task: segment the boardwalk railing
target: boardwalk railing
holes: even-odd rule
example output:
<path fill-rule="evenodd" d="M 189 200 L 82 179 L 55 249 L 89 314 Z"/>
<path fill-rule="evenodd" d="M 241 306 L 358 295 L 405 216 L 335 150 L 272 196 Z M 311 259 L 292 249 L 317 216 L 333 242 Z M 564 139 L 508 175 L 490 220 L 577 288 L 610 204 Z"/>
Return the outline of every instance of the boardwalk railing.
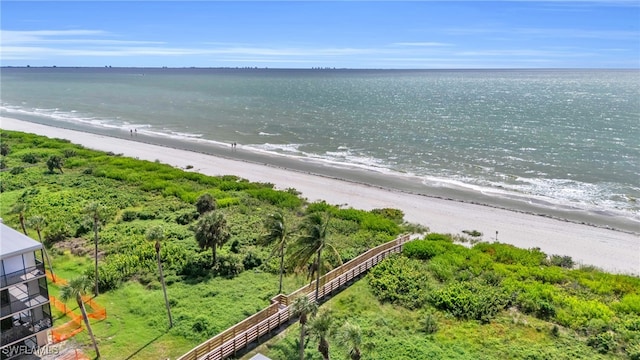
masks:
<path fill-rule="evenodd" d="M 316 300 L 315 281 L 287 295 L 280 294 L 271 299 L 271 305 L 259 312 L 247 318 L 194 348 L 177 360 L 221 360 L 233 355 L 261 337 L 291 320 L 291 315 L 289 311 L 289 306 L 296 297 L 307 296 L 311 300 Z M 404 235 L 394 240 L 371 249 L 321 277 L 317 300 L 321 300 L 371 268 L 391 254 L 400 252 L 404 243 L 410 240 L 410 235 Z"/>

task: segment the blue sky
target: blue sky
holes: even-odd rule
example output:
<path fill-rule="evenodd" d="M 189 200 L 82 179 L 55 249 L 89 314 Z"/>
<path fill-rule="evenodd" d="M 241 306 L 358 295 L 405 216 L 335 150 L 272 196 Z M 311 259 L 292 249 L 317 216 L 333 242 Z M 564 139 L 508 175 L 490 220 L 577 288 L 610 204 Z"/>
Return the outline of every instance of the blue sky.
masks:
<path fill-rule="evenodd" d="M 640 68 L 640 1 L 498 1 L 494 2 L 474 1 L 409 1 L 335 1 L 233 2 L 211 1 L 178 2 L 164 1 L 61 1 L 55 2 L 2 0 L 1 5 L 0 63 L 4 66 L 43 66 L 222 67 L 246 67 L 310 68 L 316 67 L 365 68 Z"/>

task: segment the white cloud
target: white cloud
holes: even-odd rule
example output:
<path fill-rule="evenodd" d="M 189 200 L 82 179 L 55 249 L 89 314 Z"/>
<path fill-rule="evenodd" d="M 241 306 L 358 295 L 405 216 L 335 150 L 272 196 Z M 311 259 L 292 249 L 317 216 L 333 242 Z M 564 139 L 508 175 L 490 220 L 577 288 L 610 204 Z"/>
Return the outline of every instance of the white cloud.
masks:
<path fill-rule="evenodd" d="M 109 34 L 99 30 L 46 30 L 24 31 L 4 30 L 0 30 L 0 38 L 3 44 L 19 44 L 51 41 L 50 38 L 53 37 L 86 36 L 99 36 Z"/>

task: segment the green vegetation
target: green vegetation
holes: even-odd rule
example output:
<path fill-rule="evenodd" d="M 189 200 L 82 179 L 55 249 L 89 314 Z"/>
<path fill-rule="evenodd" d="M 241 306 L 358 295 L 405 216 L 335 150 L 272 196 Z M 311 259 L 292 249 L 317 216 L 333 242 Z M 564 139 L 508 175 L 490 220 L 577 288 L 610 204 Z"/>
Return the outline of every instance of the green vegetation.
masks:
<path fill-rule="evenodd" d="M 89 150 L 61 140 L 2 130 L 0 134 L 3 170 L 0 174 L 0 213 L 5 223 L 43 241 L 57 276 L 67 279 L 86 278 L 101 291 L 96 301 L 107 309 L 107 319 L 90 323 L 103 359 L 145 359 L 176 358 L 203 341 L 264 308 L 280 288 L 287 294 L 306 284 L 314 261 L 322 273 L 407 230 L 423 228 L 403 223 L 402 212 L 392 209 L 361 210 L 340 208 L 323 202 L 307 204 L 294 189 L 276 190 L 272 184 L 252 183 L 234 176 L 211 177 L 155 163 Z M 405 244 L 404 253 L 385 260 L 361 280 L 323 305 L 317 315 L 307 311 L 303 332 L 297 324 L 259 350 L 276 359 L 300 359 L 300 344 L 305 359 L 370 359 L 467 358 L 640 359 L 640 278 L 604 273 L 588 267 L 576 269 L 570 256 L 549 256 L 536 249 L 520 249 L 504 244 L 477 243 L 471 248 L 455 244 L 449 235 L 429 234 L 424 239 Z M 72 338 L 90 356 L 96 355 L 90 336 L 85 331 Z M 200 246 L 197 240 L 198 224 L 211 215 L 212 220 Z M 69 320 L 55 310 L 55 327 Z M 59 298 L 61 289 L 51 284 L 50 293 Z M 50 171 L 47 159 L 57 159 Z M 72 296 L 68 305 L 77 307 Z"/>
<path fill-rule="evenodd" d="M 234 176 L 212 177 L 185 171 L 157 162 L 143 161 L 86 149 L 63 140 L 0 130 L 3 169 L 0 173 L 0 215 L 8 226 L 25 231 L 32 238 L 41 238 L 47 249 L 56 276 L 69 280 L 83 276 L 93 283 L 92 293 L 100 291 L 96 301 L 107 309 L 107 319 L 90 323 L 100 352 L 104 359 L 143 359 L 176 358 L 210 337 L 264 308 L 282 286 L 282 292 L 290 293 L 307 283 L 306 274 L 297 275 L 292 256 L 296 241 L 306 232 L 300 229 L 310 214 L 325 213 L 331 216 L 325 235 L 337 255 L 324 261 L 321 271 L 351 259 L 366 250 L 393 239 L 406 228 L 401 211 L 380 208 L 371 212 L 342 208 L 324 203 L 307 204 L 294 189 L 276 190 L 272 184 L 251 182 Z M 286 218 L 290 244 L 282 251 L 284 256 L 262 241 L 270 230 L 265 223 L 272 213 Z M 72 338 L 90 355 L 95 355 L 91 341 L 85 331 Z M 197 239 L 198 227 L 211 213 L 214 218 L 204 233 L 202 248 Z M 57 317 L 54 327 L 70 320 L 54 310 Z M 58 298 L 60 291 L 58 286 L 51 284 L 50 293 Z M 162 237 L 148 235 L 157 227 L 162 227 Z M 156 253 L 156 242 L 159 238 L 162 245 Z M 166 286 L 167 303 L 163 293 L 163 281 Z M 283 278 L 280 286 L 281 258 Z"/>
<path fill-rule="evenodd" d="M 424 239 L 405 244 L 403 253 L 390 257 L 371 270 L 367 276 L 322 306 L 331 310 L 336 332 L 329 340 L 332 359 L 350 359 L 353 349 L 342 341 L 338 325 L 348 323 L 359 326 L 362 332 L 362 342 L 359 347 L 362 359 L 414 359 L 418 358 L 495 359 L 499 358 L 556 359 L 587 358 L 591 359 L 640 358 L 640 278 L 609 274 L 589 268 L 571 269 L 563 266 L 573 261 L 548 256 L 537 249 L 522 249 L 500 243 L 480 243 L 470 248 L 455 244 L 448 235 L 430 234 Z M 294 336 L 288 333 L 262 346 L 259 350 L 272 358 L 293 359 L 290 349 L 294 344 Z M 320 344 L 311 337 L 305 350 L 308 359 L 322 359 L 322 355 L 312 349 Z"/>

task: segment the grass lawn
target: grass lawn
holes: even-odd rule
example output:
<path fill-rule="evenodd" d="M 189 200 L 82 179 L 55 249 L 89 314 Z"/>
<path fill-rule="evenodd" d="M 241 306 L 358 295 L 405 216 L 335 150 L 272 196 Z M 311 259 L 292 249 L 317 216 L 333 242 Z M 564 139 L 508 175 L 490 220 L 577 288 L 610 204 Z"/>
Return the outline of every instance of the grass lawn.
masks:
<path fill-rule="evenodd" d="M 145 287 L 138 282 L 130 281 L 116 289 L 100 294 L 95 301 L 106 308 L 107 319 L 99 321 L 91 320 L 92 327 L 97 339 L 103 359 L 174 359 L 182 355 L 200 343 L 267 306 L 271 297 L 275 295 L 278 285 L 278 275 L 246 270 L 234 279 L 215 277 L 196 283 L 175 282 L 167 287 L 175 328 L 169 329 L 164 299 L 159 283 L 152 283 Z M 65 254 L 53 256 L 55 275 L 67 279 L 78 276 L 93 265 L 92 259 Z M 87 331 L 82 331 L 70 340 L 76 344 L 89 356 L 95 356 Z M 305 279 L 298 277 L 285 277 L 285 292 L 291 292 L 305 284 Z M 52 307 L 55 328 L 71 320 Z M 59 296 L 59 286 L 49 283 L 50 295 Z M 66 304 L 79 313 L 74 300 L 69 300 Z"/>

